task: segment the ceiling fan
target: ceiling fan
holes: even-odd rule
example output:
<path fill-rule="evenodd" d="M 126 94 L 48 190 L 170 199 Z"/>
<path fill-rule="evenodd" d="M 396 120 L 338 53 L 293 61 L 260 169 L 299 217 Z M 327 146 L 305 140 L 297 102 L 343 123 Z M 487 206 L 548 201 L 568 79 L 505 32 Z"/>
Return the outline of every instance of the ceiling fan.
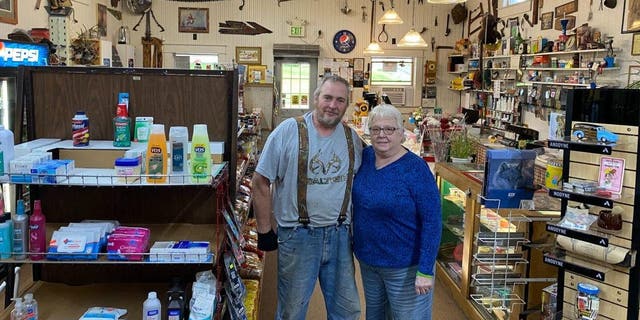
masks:
<path fill-rule="evenodd" d="M 143 13 L 151 7 L 152 1 L 153 0 L 125 0 L 126 7 L 130 10 L 129 11 L 135 14 L 141 14 Z"/>

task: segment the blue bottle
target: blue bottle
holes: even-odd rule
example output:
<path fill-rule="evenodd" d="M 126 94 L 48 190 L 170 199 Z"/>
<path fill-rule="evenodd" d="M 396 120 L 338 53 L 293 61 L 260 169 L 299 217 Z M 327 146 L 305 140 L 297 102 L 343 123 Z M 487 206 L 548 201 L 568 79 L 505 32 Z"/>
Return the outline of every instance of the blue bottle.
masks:
<path fill-rule="evenodd" d="M 13 230 L 11 217 L 11 213 L 7 212 L 7 213 L 0 214 L 0 259 L 9 259 L 11 256 L 12 250 L 13 234 Z"/>

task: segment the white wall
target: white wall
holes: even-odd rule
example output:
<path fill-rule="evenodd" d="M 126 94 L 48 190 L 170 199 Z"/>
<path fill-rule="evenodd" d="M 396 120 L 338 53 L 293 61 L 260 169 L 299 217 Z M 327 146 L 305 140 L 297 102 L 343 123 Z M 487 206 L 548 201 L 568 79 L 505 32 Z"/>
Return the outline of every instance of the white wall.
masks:
<path fill-rule="evenodd" d="M 152 20 L 151 27 L 152 36 L 164 39 L 164 67 L 173 67 L 173 53 L 220 53 L 221 63 L 230 63 L 234 57 L 236 46 L 262 46 L 262 62 L 271 69 L 273 65 L 272 47 L 274 43 L 317 44 L 321 47 L 321 58 L 348 58 L 363 57 L 362 52 L 369 42 L 371 5 L 371 0 L 346 0 L 352 11 L 348 16 L 341 13 L 340 8 L 344 6 L 345 0 L 293 0 L 280 3 L 276 0 L 246 1 L 243 11 L 238 10 L 241 0 L 190 3 L 161 0 L 154 0 L 153 9 L 155 15 L 166 31 L 162 33 Z M 403 0 L 394 0 L 396 10 L 405 21 L 404 25 L 390 25 L 386 27 L 390 40 L 382 45 L 387 54 L 407 54 L 419 58 L 420 64 L 427 60 L 438 59 L 438 105 L 448 112 L 454 112 L 459 105 L 459 93 L 445 89 L 454 77 L 446 72 L 446 57 L 452 50 L 402 50 L 391 44 L 391 38 L 400 39 L 410 27 L 413 7 Z M 436 38 L 436 46 L 453 46 L 458 39 L 466 36 L 467 24 L 450 25 L 451 33 L 445 38 L 446 17 L 454 5 L 432 5 L 425 2 L 424 4 L 416 4 L 415 17 L 415 29 L 429 28 L 422 36 L 429 44 L 432 36 Z M 631 46 L 631 34 L 620 34 L 623 1 L 619 1 L 616 9 L 598 10 L 599 1 L 593 1 L 593 19 L 588 23 L 606 34 L 614 34 L 614 47 L 622 47 L 626 50 L 618 54 L 617 61 L 622 67 L 623 74 L 632 60 L 628 50 Z M 192 40 L 192 33 L 177 33 L 178 19 L 178 7 L 210 8 L 210 33 L 197 34 L 197 40 Z M 18 26 L 0 24 L 0 37 L 4 37 L 16 27 L 27 29 L 35 27 L 46 27 L 48 16 L 44 8 L 34 10 L 34 1 L 18 0 Z M 74 35 L 84 27 L 90 27 L 96 24 L 97 4 L 101 3 L 110 7 L 110 0 L 72 0 L 79 23 L 71 25 L 70 35 Z M 255 21 L 274 33 L 253 36 L 243 35 L 226 35 L 218 33 L 218 23 L 226 20 Z M 120 0 L 118 8 L 123 14 L 123 21 L 118 21 L 109 13 L 107 39 L 115 43 L 118 29 L 122 24 L 132 29 L 140 17 L 132 15 Z M 335 33 L 343 28 L 352 31 L 357 39 L 357 47 L 350 54 L 340 54 L 332 48 L 332 40 Z M 306 38 L 291 38 L 287 36 L 288 26 L 285 22 L 297 18 L 308 21 Z M 144 20 L 137 33 L 131 30 L 130 41 L 136 48 L 136 65 L 141 65 L 141 39 L 144 35 L 145 28 Z M 541 31 L 539 23 L 532 28 L 526 27 L 524 37 L 541 35 L 553 39 L 561 32 L 553 30 Z M 589 1 L 579 1 L 579 10 L 576 14 L 578 26 L 585 22 L 589 9 Z M 545 0 L 540 13 L 548 12 L 568 0 Z M 415 92 L 417 105 L 423 78 L 418 76 L 419 82 Z M 467 8 L 476 8 L 480 0 L 468 0 Z M 501 11 L 500 17 L 507 18 L 515 14 L 506 9 Z M 374 24 L 374 39 L 381 30 L 381 26 Z M 381 7 L 376 5 L 376 19 L 382 15 Z M 622 84 L 626 84 L 626 74 L 617 78 Z M 363 6 L 367 16 L 365 23 L 362 19 Z M 385 7 L 390 7 L 389 0 L 385 0 Z M 323 37 L 317 38 L 319 29 Z M 42 0 L 42 6 L 46 5 L 47 0 Z M 438 26 L 433 25 L 437 16 Z M 525 123 L 530 115 L 525 115 Z"/>

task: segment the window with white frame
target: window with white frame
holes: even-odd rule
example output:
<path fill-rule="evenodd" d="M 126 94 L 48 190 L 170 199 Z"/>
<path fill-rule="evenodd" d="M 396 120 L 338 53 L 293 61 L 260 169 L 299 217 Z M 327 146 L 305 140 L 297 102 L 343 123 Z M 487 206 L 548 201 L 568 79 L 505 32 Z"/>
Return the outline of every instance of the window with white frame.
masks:
<path fill-rule="evenodd" d="M 502 6 L 503 8 L 527 2 L 531 1 L 529 0 L 503 0 Z"/>
<path fill-rule="evenodd" d="M 280 82 L 280 92 L 283 109 L 308 109 L 310 105 L 310 97 L 312 93 L 310 92 L 311 70 L 311 63 L 301 62 L 299 63 L 282 63 L 281 68 L 282 68 Z"/>
<path fill-rule="evenodd" d="M 414 83 L 414 77 L 413 73 L 414 67 L 414 59 L 410 57 L 371 57 L 370 84 L 373 85 L 402 86 L 412 86 Z"/>
<path fill-rule="evenodd" d="M 218 55 L 212 54 L 175 54 L 175 67 L 182 69 L 190 69 L 215 70 L 219 69 L 219 59 Z"/>

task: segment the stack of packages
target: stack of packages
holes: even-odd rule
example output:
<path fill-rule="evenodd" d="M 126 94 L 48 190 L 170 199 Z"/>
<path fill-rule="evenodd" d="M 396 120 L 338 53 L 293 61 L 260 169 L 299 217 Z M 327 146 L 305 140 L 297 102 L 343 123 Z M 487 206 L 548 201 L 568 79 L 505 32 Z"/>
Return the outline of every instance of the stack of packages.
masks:
<path fill-rule="evenodd" d="M 243 229 L 243 235 L 245 240 L 246 240 L 242 249 L 245 257 L 245 260 L 240 269 L 240 275 L 246 288 L 247 293 L 244 300 L 244 304 L 246 309 L 246 314 L 248 319 L 257 319 L 257 315 L 259 311 L 260 279 L 262 278 L 263 268 L 263 252 L 257 248 L 257 242 L 256 223 L 255 219 L 248 219 Z"/>
<path fill-rule="evenodd" d="M 64 226 L 53 232 L 49 245 L 47 259 L 52 260 L 97 260 L 99 254 L 106 245 L 107 241 L 107 235 L 111 233 L 118 224 L 114 221 L 85 221 L 78 223 L 71 223 L 67 226 Z"/>
<path fill-rule="evenodd" d="M 115 260 L 142 261 L 149 247 L 150 229 L 139 227 L 132 227 L 120 226 L 115 229 L 113 233 L 108 236 L 107 251 L 107 258 L 110 260 Z"/>

